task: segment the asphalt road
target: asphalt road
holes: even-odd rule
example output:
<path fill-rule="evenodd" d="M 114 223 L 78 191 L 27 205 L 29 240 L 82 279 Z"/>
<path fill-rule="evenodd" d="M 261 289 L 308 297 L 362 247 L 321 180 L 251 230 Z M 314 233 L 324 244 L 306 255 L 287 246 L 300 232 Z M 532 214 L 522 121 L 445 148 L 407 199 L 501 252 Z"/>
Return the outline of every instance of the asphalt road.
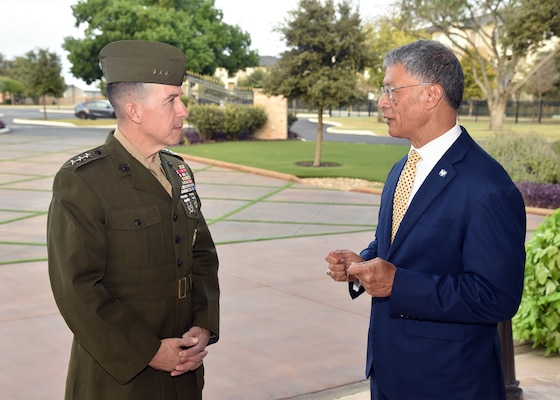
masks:
<path fill-rule="evenodd" d="M 386 136 L 376 136 L 364 134 L 362 135 L 343 133 L 329 133 L 328 130 L 332 125 L 323 124 L 323 140 L 331 142 L 342 142 L 357 143 L 378 144 L 409 145 L 408 140 L 394 138 Z M 309 121 L 307 118 L 300 118 L 291 126 L 291 131 L 298 134 L 303 140 L 315 141 L 317 134 L 317 123 Z"/>
<path fill-rule="evenodd" d="M 28 108 L 3 106 L 5 107 L 0 107 L 0 117 L 9 129 L 11 133 L 26 134 L 37 134 L 38 130 L 43 135 L 55 135 L 86 136 L 99 135 L 102 142 L 109 131 L 106 127 L 87 128 L 81 127 L 67 127 L 19 123 L 14 123 L 14 120 L 35 120 L 43 118 L 43 109 Z M 327 131 L 331 125 L 324 124 L 323 129 L 323 140 L 330 142 L 341 142 L 375 144 L 409 145 L 408 141 L 385 136 L 362 135 L 342 133 L 331 133 Z M 302 140 L 315 141 L 317 133 L 317 123 L 309 121 L 307 117 L 301 117 L 291 126 L 291 131 L 297 134 Z M 68 119 L 75 118 L 72 110 L 65 109 L 55 110 L 49 109 L 47 113 L 47 121 L 61 118 Z M 109 125 L 115 122 L 113 120 L 107 120 Z"/>

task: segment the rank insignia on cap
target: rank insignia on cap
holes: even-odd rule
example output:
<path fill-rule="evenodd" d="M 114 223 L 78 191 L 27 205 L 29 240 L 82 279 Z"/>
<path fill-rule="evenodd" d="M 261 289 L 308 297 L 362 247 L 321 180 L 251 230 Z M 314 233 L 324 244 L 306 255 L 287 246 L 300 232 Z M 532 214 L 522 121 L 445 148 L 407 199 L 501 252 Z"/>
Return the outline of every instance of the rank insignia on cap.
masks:
<path fill-rule="evenodd" d="M 186 71 L 186 59 L 184 54 L 180 49 L 165 43 L 140 40 L 123 40 L 109 43 L 99 53 L 100 64 L 107 83 L 132 82 L 153 83 L 182 86 Z"/>

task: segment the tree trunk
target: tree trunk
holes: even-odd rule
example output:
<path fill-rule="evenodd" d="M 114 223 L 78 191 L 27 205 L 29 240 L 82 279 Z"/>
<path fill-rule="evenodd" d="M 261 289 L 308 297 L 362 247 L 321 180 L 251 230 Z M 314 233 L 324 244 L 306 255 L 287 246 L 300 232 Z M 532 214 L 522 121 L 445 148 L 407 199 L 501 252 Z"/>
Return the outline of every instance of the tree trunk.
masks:
<path fill-rule="evenodd" d="M 503 130 L 503 126 L 505 117 L 505 112 L 507 104 L 507 96 L 504 95 L 492 100 L 488 99 L 488 105 L 490 113 L 490 122 L 489 129 L 494 132 Z"/>
<path fill-rule="evenodd" d="M 541 124 L 542 120 L 543 103 L 542 98 L 542 93 L 539 93 L 539 97 L 538 106 L 539 107 L 538 114 L 538 124 Z"/>
<path fill-rule="evenodd" d="M 46 101 L 46 95 L 43 95 L 43 109 L 44 117 L 43 115 L 44 120 L 47 120 L 47 116 Z"/>
<path fill-rule="evenodd" d="M 319 167 L 321 164 L 322 143 L 323 139 L 322 130 L 323 132 L 323 108 L 319 108 L 318 111 L 317 137 L 316 144 L 315 152 L 315 156 L 313 164 L 314 167 Z"/>

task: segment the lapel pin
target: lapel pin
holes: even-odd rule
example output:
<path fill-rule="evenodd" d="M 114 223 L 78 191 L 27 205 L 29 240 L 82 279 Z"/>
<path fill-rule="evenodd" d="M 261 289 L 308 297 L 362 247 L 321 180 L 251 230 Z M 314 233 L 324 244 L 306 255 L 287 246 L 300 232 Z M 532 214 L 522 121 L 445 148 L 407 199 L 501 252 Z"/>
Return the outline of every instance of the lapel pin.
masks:
<path fill-rule="evenodd" d="M 439 172 L 439 176 L 441 177 L 445 177 L 447 175 L 447 171 L 445 169 L 441 169 Z"/>

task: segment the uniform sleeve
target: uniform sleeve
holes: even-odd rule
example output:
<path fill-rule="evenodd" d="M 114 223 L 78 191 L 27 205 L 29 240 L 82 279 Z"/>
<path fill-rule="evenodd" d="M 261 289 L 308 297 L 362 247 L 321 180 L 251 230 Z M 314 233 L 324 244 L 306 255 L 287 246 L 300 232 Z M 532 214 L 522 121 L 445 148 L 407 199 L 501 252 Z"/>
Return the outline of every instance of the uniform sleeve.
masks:
<path fill-rule="evenodd" d="M 198 326 L 207 329 L 211 332 L 211 338 L 210 343 L 215 343 L 219 337 L 220 310 L 219 303 L 220 291 L 219 287 L 218 272 L 219 262 L 214 242 L 201 209 L 199 209 L 199 219 L 197 225 L 196 239 L 193 248 L 193 273 L 192 271 L 193 283 L 192 295 L 194 317 L 193 326 Z M 188 168 L 191 176 L 194 180 L 194 175 L 189 166 Z M 196 192 L 198 203 L 202 206 L 200 198 Z"/>
<path fill-rule="evenodd" d="M 53 196 L 49 210 L 47 226 L 48 266 L 53 293 L 60 311 L 67 324 L 74 334 L 76 340 L 101 366 L 119 382 L 123 384 L 128 382 L 144 369 L 158 350 L 160 343 L 159 339 L 146 329 L 129 310 L 106 290 L 103 283 L 107 255 L 105 215 L 88 184 L 77 173 L 69 169 L 62 169 L 55 178 L 53 188 Z"/>
<path fill-rule="evenodd" d="M 219 315 L 220 311 L 219 302 L 220 293 L 219 289 L 218 272 L 218 259 L 214 243 L 205 220 L 201 213 L 198 225 L 197 238 L 193 250 L 193 304 L 194 320 L 193 325 L 202 327 L 209 330 L 215 338 L 211 341 L 215 342 L 219 334 Z"/>

